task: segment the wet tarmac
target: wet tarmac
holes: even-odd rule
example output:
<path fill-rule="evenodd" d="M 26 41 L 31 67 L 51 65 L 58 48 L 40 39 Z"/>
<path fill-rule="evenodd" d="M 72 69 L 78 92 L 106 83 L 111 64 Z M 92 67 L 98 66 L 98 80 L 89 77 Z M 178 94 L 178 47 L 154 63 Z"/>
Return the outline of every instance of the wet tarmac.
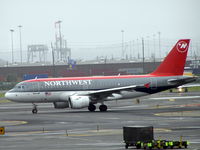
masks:
<path fill-rule="evenodd" d="M 182 136 L 184 140 L 188 140 L 190 143 L 188 149 L 192 150 L 196 149 L 200 149 L 200 92 L 181 93 L 183 94 L 175 93 L 170 93 L 165 92 L 153 95 L 140 99 L 140 103 L 133 99 L 118 101 L 107 102 L 108 112 L 90 112 L 86 109 L 75 110 L 69 109 L 64 109 L 58 110 L 53 108 L 53 104 L 38 104 L 38 114 L 33 115 L 31 111 L 32 109 L 32 104 L 14 103 L 13 102 L 7 103 L 0 103 L 0 126 L 4 126 L 6 130 L 5 135 L 0 135 L 0 149 L 13 150 L 33 150 L 37 149 L 60 150 L 72 149 L 77 150 L 100 150 L 104 149 L 113 150 L 121 150 L 125 149 L 123 141 L 123 137 L 122 130 L 123 126 L 141 125 L 146 126 L 152 125 L 154 128 L 154 135 L 155 139 L 179 140 L 180 136 Z"/>

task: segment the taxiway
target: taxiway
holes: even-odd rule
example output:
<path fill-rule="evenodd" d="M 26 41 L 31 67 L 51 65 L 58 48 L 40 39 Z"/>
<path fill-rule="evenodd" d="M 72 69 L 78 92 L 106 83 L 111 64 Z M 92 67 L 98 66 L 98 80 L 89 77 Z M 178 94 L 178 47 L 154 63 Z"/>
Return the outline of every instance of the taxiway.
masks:
<path fill-rule="evenodd" d="M 52 104 L 39 104 L 38 107 L 39 113 L 34 115 L 31 113 L 32 105 L 28 104 L 9 102 L 11 103 L 0 103 L 0 126 L 5 126 L 6 131 L 6 135 L 0 135 L 0 149 L 13 150 L 28 150 L 43 149 L 53 150 L 57 149 L 61 150 L 63 149 L 99 150 L 106 149 L 121 150 L 125 149 L 124 147 L 122 131 L 123 126 L 142 125 L 154 125 L 154 135 L 155 139 L 179 140 L 180 136 L 182 136 L 184 140 L 188 140 L 191 145 L 187 148 L 192 150 L 199 149 L 200 145 L 200 95 L 198 92 L 182 93 L 183 94 L 175 93 L 170 93 L 164 92 L 161 93 L 142 98 L 139 104 L 133 99 L 127 100 L 107 102 L 108 108 L 108 112 L 90 112 L 86 109 L 75 110 L 67 109 L 58 110 L 54 109 Z"/>

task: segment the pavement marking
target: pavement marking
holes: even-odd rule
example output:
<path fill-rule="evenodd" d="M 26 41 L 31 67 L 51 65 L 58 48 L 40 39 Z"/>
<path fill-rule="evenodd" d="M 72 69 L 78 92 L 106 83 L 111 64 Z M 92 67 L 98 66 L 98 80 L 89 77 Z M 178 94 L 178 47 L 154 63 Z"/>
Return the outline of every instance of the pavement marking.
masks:
<path fill-rule="evenodd" d="M 200 115 L 200 110 L 196 110 L 198 111 L 186 111 L 172 112 L 159 113 L 153 114 L 156 116 L 195 116 L 199 117 Z"/>
<path fill-rule="evenodd" d="M 194 103 L 192 104 L 177 105 L 157 105 L 150 108 L 146 108 L 148 109 L 152 109 L 161 108 L 172 108 L 185 107 L 200 107 L 200 104 L 198 103 Z"/>
<path fill-rule="evenodd" d="M 200 143 L 200 140 L 198 139 L 194 139 L 189 141 L 191 142 L 189 143 L 197 144 L 195 143 Z M 197 148 L 197 150 L 198 150 L 198 149 Z"/>
<path fill-rule="evenodd" d="M 69 131 L 68 135 L 64 135 L 67 136 L 81 136 L 79 137 L 84 136 L 92 136 L 105 135 L 109 135 L 122 134 L 123 132 L 123 130 L 121 129 L 106 129 L 108 130 L 103 129 L 98 131 L 96 130 L 92 130 L 84 131 L 86 132 L 82 134 L 78 133 L 70 133 Z M 171 132 L 171 131 L 170 129 L 160 128 L 154 128 L 154 131 L 157 132 Z"/>
<path fill-rule="evenodd" d="M 76 137 L 74 138 L 83 137 L 99 136 L 112 135 L 121 135 L 123 134 L 123 130 L 121 129 L 104 129 L 100 130 L 88 130 L 76 132 L 71 131 L 69 130 L 66 134 L 66 131 L 64 130 L 51 131 L 49 130 L 31 131 L 15 132 L 8 132 L 7 131 L 6 136 L 25 136 L 34 135 L 41 136 L 50 135 L 48 136 L 54 135 L 58 135 L 68 137 Z M 154 132 L 159 132 L 157 133 L 164 132 L 171 132 L 171 130 L 170 129 L 160 128 L 154 128 Z"/>
<path fill-rule="evenodd" d="M 112 120 L 119 120 L 120 118 L 115 117 L 111 118 L 107 117 L 109 118 L 101 117 L 101 119 L 105 119 Z"/>
<path fill-rule="evenodd" d="M 14 126 L 19 125 L 26 124 L 29 122 L 25 121 L 0 121 L 0 126 Z"/>
<path fill-rule="evenodd" d="M 135 105 L 127 106 L 123 106 L 115 107 L 115 109 L 120 109 L 133 108 L 143 107 L 147 107 L 149 105 L 146 104 L 144 105 Z"/>
<path fill-rule="evenodd" d="M 7 135 L 12 136 L 19 136 L 34 135 L 40 135 L 38 134 L 45 135 L 54 135 L 56 134 L 66 136 L 73 137 L 77 137 L 92 136 L 103 135 L 107 135 L 122 134 L 122 130 L 117 130 L 118 129 L 114 130 L 98 130 L 100 131 L 94 130 L 82 131 L 78 133 L 74 133 L 73 130 L 71 133 L 69 130 L 67 134 L 63 134 L 65 133 L 64 129 L 62 132 L 51 131 L 43 130 L 45 131 L 40 130 L 42 131 L 33 131 L 19 132 L 7 133 Z"/>
<path fill-rule="evenodd" d="M 170 99 L 168 100 L 174 102 L 176 100 L 174 99 Z"/>
<path fill-rule="evenodd" d="M 150 98 L 148 99 L 157 100 L 162 100 L 175 99 L 189 99 L 200 98 L 200 96 L 183 96 L 181 97 L 160 97 L 154 98 Z"/>
<path fill-rule="evenodd" d="M 154 132 L 159 132 L 157 133 L 164 132 L 171 132 L 172 130 L 171 129 L 159 128 L 154 128 Z"/>
<path fill-rule="evenodd" d="M 107 135 L 108 135 L 122 134 L 123 131 L 121 129 L 105 130 L 101 129 L 103 130 L 96 131 L 98 130 L 89 130 L 84 132 L 86 133 L 80 133 L 82 134 L 78 133 L 70 133 L 70 132 L 66 135 L 63 136 L 77 137 L 92 136 Z"/>
<path fill-rule="evenodd" d="M 17 136 L 30 135 L 36 134 L 47 133 L 51 131 L 32 131 L 28 132 L 22 132 L 16 133 L 16 132 L 8 135 L 14 136 Z"/>

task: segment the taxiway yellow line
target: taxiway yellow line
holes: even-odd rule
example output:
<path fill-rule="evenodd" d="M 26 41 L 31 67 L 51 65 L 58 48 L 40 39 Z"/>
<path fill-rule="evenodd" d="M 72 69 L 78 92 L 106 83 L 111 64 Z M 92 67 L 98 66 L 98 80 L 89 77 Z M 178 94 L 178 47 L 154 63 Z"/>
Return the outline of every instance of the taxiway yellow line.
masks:
<path fill-rule="evenodd" d="M 198 111 L 185 111 L 171 112 L 159 113 L 153 114 L 156 116 L 200 116 L 200 111 L 196 110 Z"/>
<path fill-rule="evenodd" d="M 98 130 L 100 131 L 94 130 L 81 131 L 78 133 L 74 133 L 73 131 L 71 132 L 69 131 L 68 133 L 64 134 L 65 130 L 59 130 L 59 132 L 57 131 L 46 131 L 48 130 L 44 131 L 40 130 L 41 131 L 33 131 L 19 132 L 15 132 L 7 133 L 7 135 L 12 136 L 21 136 L 34 135 L 38 135 L 38 134 L 43 136 L 46 135 L 54 135 L 56 134 L 61 136 L 76 137 L 86 137 L 95 136 L 112 135 L 121 135 L 123 134 L 123 130 L 121 129 L 110 129 L 106 130 Z M 154 132 L 171 132 L 171 130 L 170 129 L 160 128 L 154 128 Z M 46 134 L 47 133 L 49 134 Z"/>
<path fill-rule="evenodd" d="M 19 125 L 26 124 L 29 122 L 25 121 L 1 121 L 0 124 L 0 126 L 9 126 L 7 125 L 11 126 L 14 126 Z"/>

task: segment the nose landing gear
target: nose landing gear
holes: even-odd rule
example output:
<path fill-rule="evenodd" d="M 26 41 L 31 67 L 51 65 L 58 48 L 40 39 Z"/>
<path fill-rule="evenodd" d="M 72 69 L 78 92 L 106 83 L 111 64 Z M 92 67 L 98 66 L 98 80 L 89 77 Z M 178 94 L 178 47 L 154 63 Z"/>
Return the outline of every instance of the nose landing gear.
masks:
<path fill-rule="evenodd" d="M 38 105 L 34 104 L 33 105 L 32 113 L 35 114 L 37 114 L 38 110 L 37 111 L 37 106 Z"/>

